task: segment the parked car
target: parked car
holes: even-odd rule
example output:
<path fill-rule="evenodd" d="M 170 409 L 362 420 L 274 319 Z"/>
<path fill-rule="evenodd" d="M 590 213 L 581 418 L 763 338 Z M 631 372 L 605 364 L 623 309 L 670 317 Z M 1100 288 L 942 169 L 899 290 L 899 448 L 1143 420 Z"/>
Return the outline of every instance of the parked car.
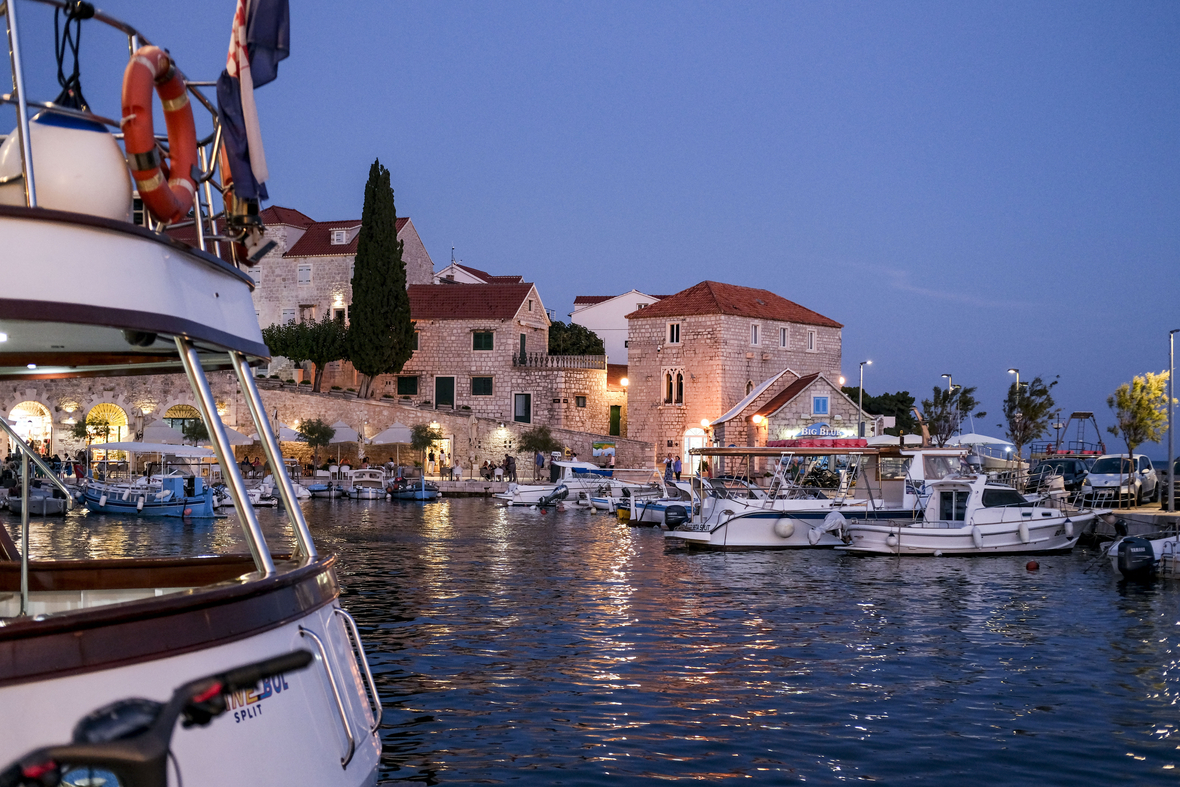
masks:
<path fill-rule="evenodd" d="M 1056 457 L 1042 460 L 1031 470 L 1028 480 L 1028 487 L 1026 491 L 1035 492 L 1043 485 L 1047 477 L 1051 475 L 1060 475 L 1063 480 L 1065 490 L 1071 492 L 1079 490 L 1088 472 L 1088 468 L 1085 461 L 1080 458 L 1074 458 Z"/>
<path fill-rule="evenodd" d="M 1131 499 L 1138 505 L 1145 501 L 1157 499 L 1160 489 L 1158 478 L 1149 458 L 1140 454 L 1133 455 L 1133 464 L 1125 455 L 1110 454 L 1097 458 L 1082 486 L 1083 495 L 1089 502 L 1115 502 L 1120 499 Z"/>

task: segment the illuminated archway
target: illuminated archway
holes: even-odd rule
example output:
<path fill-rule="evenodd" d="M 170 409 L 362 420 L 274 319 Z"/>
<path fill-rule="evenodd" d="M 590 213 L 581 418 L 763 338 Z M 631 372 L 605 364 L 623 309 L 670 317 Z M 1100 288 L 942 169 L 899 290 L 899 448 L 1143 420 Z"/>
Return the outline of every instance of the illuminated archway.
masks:
<path fill-rule="evenodd" d="M 101 403 L 91 408 L 86 417 L 86 423 L 92 426 L 91 432 L 94 436 L 91 442 L 95 444 L 122 441 L 128 438 L 128 418 L 126 413 L 123 409 L 112 403 Z"/>
<path fill-rule="evenodd" d="M 9 414 L 9 419 L 13 422 L 13 428 L 24 441 L 34 440 L 38 449 L 45 448 L 52 438 L 52 417 L 48 408 L 36 401 L 26 401 L 18 404 L 12 408 Z"/>
<path fill-rule="evenodd" d="M 694 458 L 690 456 L 689 451 L 694 448 L 703 448 L 707 446 L 707 435 L 703 428 L 695 427 L 685 431 L 681 442 L 683 449 L 682 463 L 686 469 L 695 467 L 694 462 L 700 462 L 699 458 Z"/>
<path fill-rule="evenodd" d="M 190 423 L 201 420 L 199 411 L 194 406 L 186 404 L 178 404 L 168 409 L 163 415 L 163 419 L 167 425 L 183 433 L 186 426 Z"/>

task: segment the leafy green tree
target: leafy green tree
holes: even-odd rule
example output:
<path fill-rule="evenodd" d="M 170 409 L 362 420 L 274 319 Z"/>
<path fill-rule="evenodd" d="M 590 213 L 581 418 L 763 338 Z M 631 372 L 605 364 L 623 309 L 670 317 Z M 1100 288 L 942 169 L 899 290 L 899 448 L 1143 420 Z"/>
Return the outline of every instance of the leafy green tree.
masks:
<path fill-rule="evenodd" d="M 897 436 L 903 431 L 907 434 L 912 434 L 918 431 L 918 425 L 913 415 L 915 399 L 907 390 L 894 393 L 884 393 L 871 397 L 866 391 L 863 398 L 863 407 L 866 413 L 872 415 L 893 416 L 896 420 L 896 426 L 884 429 L 885 434 Z M 858 401 L 859 387 L 843 387 L 841 391 L 854 402 Z"/>
<path fill-rule="evenodd" d="M 1055 404 L 1050 390 L 1059 382 L 1056 378 L 1047 385 L 1039 376 L 1027 383 L 1011 383 L 1003 407 L 1003 413 L 1007 422 L 1007 438 L 1015 445 L 1015 457 L 1019 462 L 1023 447 L 1047 433 L 1052 419 L 1055 413 Z"/>
<path fill-rule="evenodd" d="M 547 425 L 539 425 L 520 434 L 518 445 L 521 452 L 532 454 L 539 452 L 544 454 L 563 449 L 562 443 L 552 436 L 550 429 Z"/>
<path fill-rule="evenodd" d="M 932 438 L 940 446 L 944 446 L 949 441 L 964 419 L 970 416 L 981 418 L 987 416 L 985 411 L 972 412 L 980 405 L 975 396 L 976 387 L 967 387 L 957 386 L 948 390 L 935 385 L 931 399 L 924 399 L 921 404 L 924 419 Z"/>
<path fill-rule="evenodd" d="M 182 428 L 182 432 L 186 440 L 190 442 L 195 446 L 200 442 L 209 440 L 209 433 L 207 428 L 203 421 L 199 419 L 193 419 L 185 422 Z"/>
<path fill-rule="evenodd" d="M 110 440 L 111 426 L 108 420 L 97 415 L 92 414 L 85 419 L 78 421 L 70 427 L 70 436 L 77 440 L 84 440 L 88 445 L 94 440 L 100 437 L 105 441 Z"/>
<path fill-rule="evenodd" d="M 313 450 L 313 465 L 318 465 L 318 449 L 327 447 L 335 435 L 335 429 L 320 419 L 305 419 L 299 425 L 296 431 L 308 444 Z"/>
<path fill-rule="evenodd" d="M 1116 419 L 1116 425 L 1106 428 L 1110 434 L 1122 437 L 1127 446 L 1129 469 L 1134 470 L 1133 454 L 1137 447 L 1146 442 L 1159 442 L 1166 430 L 1168 400 L 1167 393 L 1168 371 L 1157 374 L 1148 372 L 1141 376 L 1135 376 L 1130 384 L 1124 383 L 1106 400 Z"/>
<path fill-rule="evenodd" d="M 322 389 L 323 372 L 327 364 L 347 357 L 347 346 L 348 328 L 342 319 L 326 315 L 320 321 L 311 323 L 303 323 L 306 334 L 306 358 L 315 365 L 314 379 L 312 390 L 319 393 Z"/>
<path fill-rule="evenodd" d="M 445 436 L 440 428 L 432 426 L 426 423 L 419 423 L 411 427 L 411 439 L 410 444 L 412 449 L 423 454 L 423 467 L 425 464 L 425 452 L 433 445 L 443 440 Z"/>
<path fill-rule="evenodd" d="M 364 205 L 352 280 L 351 324 L 347 339 L 348 356 L 356 369 L 364 376 L 358 396 L 365 398 L 372 396 L 372 381 L 377 375 L 398 373 L 412 354 L 414 327 L 411 320 L 404 262 L 402 258 L 403 244 L 397 239 L 395 203 L 388 170 L 375 159 L 366 184 Z"/>
<path fill-rule="evenodd" d="M 572 322 L 568 324 L 560 321 L 553 321 L 550 327 L 548 337 L 548 353 L 552 355 L 605 355 L 605 349 L 603 341 L 597 334 L 584 326 Z"/>
<path fill-rule="evenodd" d="M 292 320 L 284 324 L 275 324 L 262 329 L 263 340 L 273 356 L 280 356 L 288 358 L 296 366 L 300 366 L 309 359 L 309 333 L 305 324 L 299 323 Z"/>

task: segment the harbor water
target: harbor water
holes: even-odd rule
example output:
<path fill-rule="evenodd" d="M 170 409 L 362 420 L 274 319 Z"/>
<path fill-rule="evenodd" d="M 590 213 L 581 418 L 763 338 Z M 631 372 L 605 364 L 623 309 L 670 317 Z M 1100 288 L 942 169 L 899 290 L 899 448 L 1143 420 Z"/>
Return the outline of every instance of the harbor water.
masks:
<path fill-rule="evenodd" d="M 1180 764 L 1180 668 L 1180 583 L 1122 584 L 1092 549 L 1039 558 L 1040 570 L 1028 571 L 1022 557 L 932 558 L 851 557 L 821 550 L 702 554 L 668 550 L 659 531 L 627 527 L 604 515 L 502 508 L 483 499 L 445 499 L 434 504 L 311 500 L 304 507 L 320 550 L 338 552 L 343 601 L 360 625 L 384 706 L 381 784 L 636 784 L 659 780 L 830 784 L 860 780 L 891 784 L 1173 784 Z M 115 518 L 74 512 L 65 519 L 33 520 L 32 553 L 76 557 L 244 552 L 235 518 L 184 521 Z M 285 514 L 265 509 L 258 512 L 272 546 L 290 544 Z"/>

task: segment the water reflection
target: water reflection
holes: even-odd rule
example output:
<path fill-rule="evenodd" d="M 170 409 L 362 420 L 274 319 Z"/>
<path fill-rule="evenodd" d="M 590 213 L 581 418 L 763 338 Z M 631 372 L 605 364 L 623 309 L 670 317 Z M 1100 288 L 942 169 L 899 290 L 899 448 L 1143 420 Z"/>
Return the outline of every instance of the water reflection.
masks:
<path fill-rule="evenodd" d="M 666 551 L 660 533 L 621 526 L 607 516 L 497 508 L 482 500 L 445 500 L 435 504 L 311 500 L 304 506 L 321 551 L 339 551 L 344 600 L 359 621 L 384 704 L 382 780 L 439 783 L 531 781 L 562 784 L 751 778 L 770 783 L 869 779 L 891 783 L 982 783 L 1001 773 L 1005 784 L 1155 782 L 1175 774 L 1180 583 L 1121 586 L 1091 553 L 1044 558 L 1035 574 L 1019 558 L 949 559 L 854 558 L 825 552 L 702 554 Z M 207 521 L 131 520 L 73 513 L 64 520 L 33 522 L 32 551 L 91 557 L 244 551 L 233 516 Z M 261 510 L 258 516 L 271 542 L 289 550 L 292 532 L 282 511 Z"/>

